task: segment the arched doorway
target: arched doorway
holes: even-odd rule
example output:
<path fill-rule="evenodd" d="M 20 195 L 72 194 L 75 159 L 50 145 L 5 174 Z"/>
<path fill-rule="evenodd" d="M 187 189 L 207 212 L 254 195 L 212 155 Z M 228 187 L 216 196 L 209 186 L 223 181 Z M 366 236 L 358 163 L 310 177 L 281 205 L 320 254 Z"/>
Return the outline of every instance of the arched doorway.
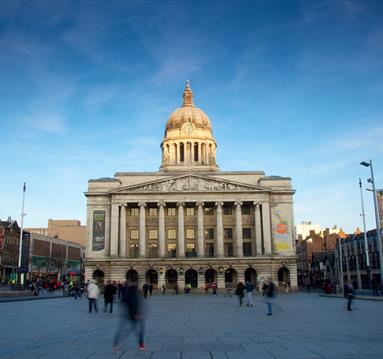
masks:
<path fill-rule="evenodd" d="M 165 279 L 166 281 L 166 288 L 174 288 L 177 283 L 178 274 L 177 273 L 174 269 L 170 269 L 166 271 Z"/>
<path fill-rule="evenodd" d="M 147 271 L 146 276 L 146 282 L 152 284 L 154 288 L 157 288 L 158 286 L 158 274 L 156 270 L 152 269 L 151 269 Z"/>
<path fill-rule="evenodd" d="M 245 282 L 251 282 L 256 288 L 257 284 L 257 274 L 255 269 L 253 268 L 247 268 L 245 271 Z"/>
<path fill-rule="evenodd" d="M 237 285 L 237 273 L 235 269 L 231 268 L 230 268 L 225 271 L 225 284 Z"/>
<path fill-rule="evenodd" d="M 101 280 L 102 282 L 104 279 L 104 272 L 102 270 L 98 269 L 94 271 L 92 275 L 92 278 L 98 282 Z"/>
<path fill-rule="evenodd" d="M 217 282 L 217 273 L 215 269 L 209 268 L 205 273 L 205 283 L 210 284 L 214 282 Z"/>
<path fill-rule="evenodd" d="M 185 272 L 185 284 L 190 284 L 192 288 L 197 288 L 198 286 L 198 276 L 197 271 L 193 269 L 190 269 Z"/>
<path fill-rule="evenodd" d="M 138 274 L 136 270 L 132 269 L 131 269 L 126 272 L 126 280 L 130 282 L 138 283 Z"/>
<path fill-rule="evenodd" d="M 283 267 L 278 270 L 278 279 L 279 285 L 283 285 L 284 283 L 289 284 L 290 280 L 290 274 L 289 270 L 285 267 Z"/>

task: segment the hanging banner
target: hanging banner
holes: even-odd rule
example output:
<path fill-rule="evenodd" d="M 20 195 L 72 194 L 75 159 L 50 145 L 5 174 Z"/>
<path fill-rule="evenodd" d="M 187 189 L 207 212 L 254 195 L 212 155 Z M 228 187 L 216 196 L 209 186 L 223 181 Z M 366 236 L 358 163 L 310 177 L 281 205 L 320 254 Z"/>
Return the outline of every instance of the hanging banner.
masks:
<path fill-rule="evenodd" d="M 93 214 L 93 231 L 92 250 L 95 251 L 99 251 L 105 249 L 105 221 L 106 211 L 94 211 Z"/>
<path fill-rule="evenodd" d="M 274 207 L 272 211 L 272 221 L 275 250 L 279 252 L 291 251 L 290 230 L 289 215 L 290 207 L 284 207 L 278 206 L 280 207 Z"/>

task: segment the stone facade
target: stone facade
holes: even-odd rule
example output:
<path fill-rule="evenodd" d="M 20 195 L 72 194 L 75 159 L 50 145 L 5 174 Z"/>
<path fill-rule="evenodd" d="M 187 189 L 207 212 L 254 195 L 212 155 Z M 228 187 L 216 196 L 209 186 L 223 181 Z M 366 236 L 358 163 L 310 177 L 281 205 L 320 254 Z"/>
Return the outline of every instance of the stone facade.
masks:
<path fill-rule="evenodd" d="M 187 82 L 183 105 L 172 113 L 166 124 L 165 135 L 161 145 L 162 161 L 159 172 L 147 172 L 141 173 L 119 172 L 112 178 L 89 180 L 88 190 L 85 194 L 87 198 L 87 241 L 85 267 L 87 279 L 96 274 L 112 280 L 124 280 L 127 272 L 137 274 L 141 283 L 148 281 L 159 287 L 165 286 L 171 288 L 177 283 L 181 289 L 188 282 L 194 287 L 202 288 L 214 282 L 221 288 L 228 284 L 234 285 L 239 281 L 250 280 L 256 283 L 263 278 L 272 277 L 274 281 L 284 282 L 289 281 L 292 287 L 297 286 L 293 209 L 293 191 L 290 178 L 265 175 L 263 171 L 245 172 L 234 172 L 220 171 L 216 161 L 216 142 L 213 136 L 209 117 L 193 105 L 193 95 Z"/>

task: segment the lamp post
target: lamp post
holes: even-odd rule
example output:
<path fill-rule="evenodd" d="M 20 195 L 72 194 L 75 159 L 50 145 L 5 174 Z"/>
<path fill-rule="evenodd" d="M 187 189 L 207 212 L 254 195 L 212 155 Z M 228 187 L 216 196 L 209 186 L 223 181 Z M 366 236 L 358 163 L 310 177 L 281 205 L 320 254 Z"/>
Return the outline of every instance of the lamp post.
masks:
<path fill-rule="evenodd" d="M 369 257 L 369 253 L 367 236 L 366 231 L 365 214 L 363 197 L 362 190 L 362 182 L 360 178 L 359 177 L 360 194 L 361 198 L 362 216 L 363 222 L 364 242 L 365 250 L 366 262 L 367 282 L 367 286 L 369 290 L 371 286 L 371 271 Z"/>
<path fill-rule="evenodd" d="M 367 162 L 364 161 L 360 163 L 361 165 L 366 167 L 370 167 L 371 175 L 371 181 L 373 189 L 374 206 L 375 212 L 376 229 L 377 233 L 377 247 L 379 254 L 380 280 L 381 278 L 380 283 L 383 284 L 383 263 L 382 250 L 381 235 L 380 222 L 378 206 L 377 201 L 377 195 L 375 187 L 373 168 L 371 159 L 369 160 L 371 161 Z"/>
<path fill-rule="evenodd" d="M 26 184 L 24 181 L 23 190 L 22 206 L 21 219 L 20 233 L 19 246 L 18 266 L 19 276 L 19 283 L 17 284 L 21 285 L 21 269 L 22 255 L 22 251 L 23 231 L 23 226 L 24 216 L 26 215 L 24 212 L 25 196 L 26 188 Z"/>

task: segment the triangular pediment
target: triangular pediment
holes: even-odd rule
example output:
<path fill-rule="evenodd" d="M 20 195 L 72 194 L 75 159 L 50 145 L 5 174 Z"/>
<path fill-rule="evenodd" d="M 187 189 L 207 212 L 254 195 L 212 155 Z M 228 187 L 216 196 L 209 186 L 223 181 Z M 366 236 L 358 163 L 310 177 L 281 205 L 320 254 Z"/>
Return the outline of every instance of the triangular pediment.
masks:
<path fill-rule="evenodd" d="M 172 177 L 143 183 L 136 185 L 128 186 L 110 191 L 114 193 L 124 193 L 128 192 L 137 193 L 141 193 L 162 192 L 166 193 L 183 192 L 259 192 L 270 191 L 270 189 L 238 182 L 190 174 L 176 177 Z"/>

